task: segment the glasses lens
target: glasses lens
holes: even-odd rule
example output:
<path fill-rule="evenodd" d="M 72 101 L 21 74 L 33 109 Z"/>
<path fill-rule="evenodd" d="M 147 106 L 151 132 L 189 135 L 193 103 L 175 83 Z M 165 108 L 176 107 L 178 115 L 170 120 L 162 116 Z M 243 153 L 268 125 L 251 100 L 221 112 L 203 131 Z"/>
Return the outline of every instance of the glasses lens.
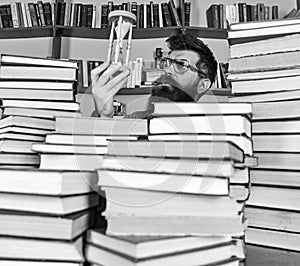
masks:
<path fill-rule="evenodd" d="M 187 71 L 188 66 L 188 62 L 184 60 L 175 60 L 174 63 L 175 63 L 174 65 L 175 71 L 182 73 L 183 72 Z"/>

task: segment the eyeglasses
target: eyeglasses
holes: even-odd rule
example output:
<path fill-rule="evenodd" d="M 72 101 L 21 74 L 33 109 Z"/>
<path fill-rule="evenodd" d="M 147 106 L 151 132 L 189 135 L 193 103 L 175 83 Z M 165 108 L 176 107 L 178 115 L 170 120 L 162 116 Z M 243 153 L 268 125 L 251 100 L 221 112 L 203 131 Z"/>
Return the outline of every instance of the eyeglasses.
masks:
<path fill-rule="evenodd" d="M 175 71 L 179 73 L 183 73 L 187 71 L 189 69 L 192 71 L 202 74 L 206 79 L 207 77 L 206 73 L 191 65 L 189 63 L 186 59 L 172 59 L 167 57 L 163 57 L 159 59 L 159 65 L 158 63 L 159 68 L 163 70 L 164 69 L 170 67 L 172 64 L 173 66 Z"/>

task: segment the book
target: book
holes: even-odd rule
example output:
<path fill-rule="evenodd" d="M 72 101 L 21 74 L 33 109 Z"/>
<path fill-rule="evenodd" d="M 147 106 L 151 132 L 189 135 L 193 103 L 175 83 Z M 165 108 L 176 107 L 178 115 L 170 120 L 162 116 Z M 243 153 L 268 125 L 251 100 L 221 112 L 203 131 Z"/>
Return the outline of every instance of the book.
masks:
<path fill-rule="evenodd" d="M 265 152 L 299 152 L 300 150 L 300 135 L 298 134 L 275 134 L 277 135 L 271 134 L 265 134 L 261 135 L 253 135 L 252 140 L 253 138 L 253 146 L 255 151 L 258 152 L 260 151 Z"/>
<path fill-rule="evenodd" d="M 67 60 L 56 59 L 27 56 L 18 55 L 2 54 L 1 57 L 1 65 L 21 65 L 48 66 L 59 67 L 72 68 L 77 68 L 77 64 L 78 63 Z"/>
<path fill-rule="evenodd" d="M 170 0 L 168 1 L 169 9 L 169 10 L 173 23 L 174 26 L 180 26 L 182 25 L 178 14 L 177 9 L 175 5 L 174 0 Z"/>
<path fill-rule="evenodd" d="M 131 188 L 160 191 L 165 191 L 179 193 L 204 194 L 205 195 L 229 195 L 229 181 L 227 178 L 214 176 L 211 177 L 207 176 L 202 176 L 178 174 L 145 172 L 135 171 L 133 169 L 130 171 L 118 170 L 104 169 L 102 168 L 97 170 L 98 176 L 101 177 L 98 183 L 99 187 L 118 187 Z"/>
<path fill-rule="evenodd" d="M 48 90 L 74 90 L 74 84 L 71 82 L 61 82 L 55 81 L 57 82 L 49 81 L 37 81 L 33 80 L 29 81 L 19 80 L 0 80 L 0 88 L 9 89 L 7 88 L 16 89 L 30 89 L 35 90 L 33 89 L 39 90 L 37 89 Z"/>
<path fill-rule="evenodd" d="M 81 116 L 81 113 L 77 112 L 69 111 L 65 111 L 49 109 L 26 108 L 12 107 L 5 107 L 4 109 L 3 116 L 27 116 L 32 117 L 47 118 L 54 119 L 54 118 L 59 116 L 68 117 L 72 117 L 72 118 Z"/>
<path fill-rule="evenodd" d="M 0 183 L 0 191 L 10 193 L 34 194 L 41 195 L 72 195 L 92 192 L 98 190 L 97 181 L 98 183 L 98 177 L 96 173 L 92 172 L 84 172 L 52 170 L 32 169 L 10 169 L 0 169 L 1 176 Z"/>
<path fill-rule="evenodd" d="M 300 51 L 291 51 L 293 52 L 288 52 L 269 54 L 257 56 L 252 56 L 240 58 L 229 58 L 229 72 L 235 73 L 244 72 L 254 72 L 272 70 L 279 70 L 291 68 L 294 68 L 300 65 L 300 60 L 296 60 L 300 57 Z"/>
<path fill-rule="evenodd" d="M 101 166 L 103 156 L 99 155 L 74 154 L 41 154 L 40 157 L 40 169 L 57 170 L 57 169 L 62 170 L 85 171 L 93 171 Z"/>
<path fill-rule="evenodd" d="M 299 117 L 298 107 L 299 109 L 299 100 L 294 100 L 296 101 L 289 101 L 271 102 L 253 103 L 253 120 L 267 120 L 295 118 Z"/>
<path fill-rule="evenodd" d="M 42 66 L 21 66 L 13 65 L 15 66 L 7 65 L 1 65 L 0 72 L 0 78 L 3 79 L 16 79 L 14 80 L 23 79 L 47 80 L 72 81 L 76 81 L 77 73 L 76 69 L 70 68 L 63 68 Z"/>
<path fill-rule="evenodd" d="M 298 187 L 300 186 L 299 173 L 298 171 L 288 170 L 276 169 L 278 170 L 266 169 L 251 169 L 251 183 L 257 185 L 275 186 L 286 187 Z"/>
<path fill-rule="evenodd" d="M 10 266 L 80 266 L 84 265 L 82 263 L 70 262 L 51 262 L 40 260 L 42 261 L 34 260 L 15 260 L 11 259 L 11 260 L 1 258 L 0 261 L 3 265 Z"/>
<path fill-rule="evenodd" d="M 203 116 L 195 116 L 183 117 L 185 116 L 177 117 L 166 117 L 154 118 L 150 119 L 149 124 L 149 134 L 213 134 L 244 135 L 251 137 L 251 123 L 249 119 L 245 116 L 239 115 L 210 115 L 206 116 L 202 115 Z"/>
<path fill-rule="evenodd" d="M 248 265 L 262 265 L 260 264 L 270 265 L 275 264 L 282 265 L 286 264 L 295 265 L 298 263 L 299 259 L 299 252 L 296 252 L 274 248 L 262 246 L 253 245 L 247 244 L 246 247 L 247 256 L 246 260 Z"/>
<path fill-rule="evenodd" d="M 246 230 L 245 239 L 246 243 L 249 244 L 279 248 L 283 250 L 299 251 L 300 249 L 299 248 L 300 234 L 296 233 L 289 233 L 278 231 L 267 229 L 253 228 L 249 228 Z"/>
<path fill-rule="evenodd" d="M 6 193 L 0 193 L 1 202 L 0 206 L 2 210 L 14 211 L 18 211 L 38 213 L 57 215 L 64 215 L 77 212 L 91 208 L 99 204 L 99 196 L 97 193 L 93 193 L 77 195 L 73 195 L 60 197 L 56 197 L 43 195 L 25 194 Z"/>
<path fill-rule="evenodd" d="M 252 111 L 251 104 L 243 103 L 237 103 L 239 104 L 231 103 L 180 103 L 160 102 L 156 102 L 152 104 L 154 107 L 153 116 L 165 116 L 196 115 L 215 115 L 220 114 L 224 115 L 231 114 L 244 114 L 251 115 Z"/>
<path fill-rule="evenodd" d="M 253 185 L 251 188 L 251 193 L 248 201 L 247 202 L 247 206 L 255 206 L 273 208 L 287 210 L 300 211 L 300 206 L 298 202 L 299 194 L 297 188 L 272 187 L 263 186 L 259 185 Z"/>
<path fill-rule="evenodd" d="M 38 135 L 45 136 L 46 134 L 51 132 L 51 130 L 47 130 L 31 128 L 22 127 L 14 126 L 7 126 L 9 127 L 0 128 L 0 136 L 1 134 L 10 133 L 25 134 Z"/>
<path fill-rule="evenodd" d="M 218 260 L 224 262 L 225 259 L 230 260 L 232 243 L 228 241 L 228 243 L 216 245 L 215 247 L 211 248 L 195 249 L 190 251 L 173 253 L 162 256 L 152 257 L 144 260 L 142 259 L 140 260 L 127 256 L 121 254 L 105 248 L 106 247 L 95 246 L 91 244 L 87 245 L 86 252 L 87 259 L 92 262 L 99 264 L 99 263 L 103 263 L 107 265 L 112 265 L 112 263 L 116 263 L 116 265 L 168 265 L 178 265 L 182 264 L 187 265 L 194 265 L 195 263 L 199 263 L 202 265 L 208 265 L 213 262 L 218 262 Z"/>
<path fill-rule="evenodd" d="M 6 139 L 17 140 L 32 141 L 36 141 L 43 142 L 45 140 L 45 136 L 29 134 L 25 132 L 19 133 L 9 132 L 7 133 L 5 132 L 0 134 L 0 140 Z"/>
<path fill-rule="evenodd" d="M 195 236 L 212 235 L 212 234 L 219 235 L 230 235 L 239 236 L 243 234 L 243 230 L 240 219 L 235 217 L 227 217 L 227 220 L 223 217 L 213 217 L 194 217 L 189 216 L 185 217 L 171 216 L 148 217 L 138 216 L 123 216 L 125 215 L 107 216 L 104 214 L 108 224 L 106 233 L 110 235 L 144 235 L 155 236 L 159 235 L 164 236 L 187 236 L 191 235 Z"/>
<path fill-rule="evenodd" d="M 129 156 L 112 156 L 107 155 L 103 159 L 101 167 L 106 169 L 117 170 L 129 171 L 131 170 L 143 172 L 160 173 L 167 173 L 188 174 L 208 176 L 231 177 L 234 173 L 234 167 L 232 162 L 228 161 L 204 160 L 194 159 L 189 159 L 165 158 L 164 159 L 151 157 L 136 157 L 133 159 Z"/>
<path fill-rule="evenodd" d="M 206 11 L 207 27 L 210 28 L 219 28 L 219 22 L 220 24 L 219 17 L 219 9 L 217 4 L 212 4 Z"/>
<path fill-rule="evenodd" d="M 101 187 L 107 200 L 105 212 L 107 216 L 125 215 L 125 217 L 135 215 L 145 217 L 175 216 L 194 217 L 194 216 L 201 217 L 224 217 L 234 217 L 238 219 L 239 206 L 235 200 L 227 196 L 215 196 L 199 195 L 184 193 L 178 193 L 159 191 L 153 191 L 129 188 L 111 187 Z M 186 203 L 184 208 L 182 208 L 182 202 Z"/>
<path fill-rule="evenodd" d="M 293 34 L 285 36 L 273 38 L 269 38 L 262 40 L 232 45 L 230 47 L 230 58 L 238 58 L 248 56 L 260 55 L 265 54 L 282 52 L 293 51 L 299 50 L 299 46 L 297 45 L 300 40 L 300 34 Z"/>
<path fill-rule="evenodd" d="M 300 82 L 300 75 L 298 76 L 292 76 L 271 78 L 271 77 L 266 78 L 262 78 L 255 80 L 242 80 L 232 81 L 231 83 L 232 89 L 232 93 L 235 94 L 249 94 L 262 93 L 273 92 L 290 91 L 294 91 L 293 94 L 297 93 L 297 89 L 299 88 L 297 84 Z M 256 98 L 259 97 L 256 94 Z M 254 98 L 255 100 L 255 96 L 253 96 Z"/>
<path fill-rule="evenodd" d="M 130 135 L 134 136 L 139 135 L 147 135 L 148 129 L 147 120 L 139 119 L 114 119 L 92 118 L 83 118 L 78 117 L 77 119 L 65 117 L 58 117 L 56 120 L 56 133 L 77 134 L 86 134 L 101 135 L 105 134 L 122 135 Z"/>
<path fill-rule="evenodd" d="M 273 133 L 280 134 L 287 133 L 285 134 L 299 133 L 300 131 L 300 121 L 298 120 L 281 120 L 277 121 L 275 120 L 271 120 L 267 122 L 267 123 L 263 121 L 256 121 L 253 125 L 253 133 L 257 134 L 266 133 Z"/>
<path fill-rule="evenodd" d="M 255 152 L 254 155 L 258 158 L 259 162 L 258 166 L 256 166 L 257 168 L 262 169 L 273 169 L 292 170 L 299 170 L 300 168 L 298 162 L 300 158 L 300 154 L 298 153 L 290 153 L 270 152 Z"/>
<path fill-rule="evenodd" d="M 40 159 L 38 155 L 36 154 L 32 154 L 14 153 L 0 153 L 0 165 L 39 165 L 40 161 Z"/>
<path fill-rule="evenodd" d="M 111 155 L 132 156 L 162 157 L 165 158 L 169 157 L 172 158 L 208 158 L 213 159 L 232 160 L 238 162 L 244 162 L 244 155 L 242 150 L 230 142 L 220 141 L 216 141 L 212 142 L 208 141 L 190 142 L 184 142 L 176 141 L 178 142 L 166 141 L 124 141 L 118 140 L 108 143 L 107 154 Z"/>
<path fill-rule="evenodd" d="M 110 236 L 105 234 L 103 228 L 96 228 L 88 231 L 87 242 L 95 246 L 103 247 L 103 246 L 110 250 L 138 259 L 145 258 L 177 252 L 181 252 L 199 248 L 212 247 L 217 244 L 229 242 L 231 241 L 231 238 L 227 236 L 219 236 L 197 237 L 154 237 L 146 236 L 148 237 L 138 236 Z"/>
<path fill-rule="evenodd" d="M 45 142 L 48 143 L 56 144 L 75 145 L 90 145 L 103 146 L 107 146 L 108 142 L 111 140 L 123 140 L 121 139 L 130 140 L 136 140 L 139 138 L 136 136 L 123 136 L 101 135 L 84 135 L 60 134 L 52 133 L 46 135 L 46 139 Z"/>
<path fill-rule="evenodd" d="M 65 101 L 74 101 L 74 92 L 70 90 L 43 90 L 19 89 L 15 89 L 7 88 L 9 89 L 1 88 L 0 91 L 0 98 L 5 99 L 20 99 L 18 100 L 25 99 L 31 100 L 33 99 L 44 100 Z"/>
<path fill-rule="evenodd" d="M 38 109 L 51 109 L 55 110 L 74 111 L 79 111 L 80 109 L 79 103 L 75 102 L 62 102 L 48 101 L 28 100 L 19 100 L 9 99 L 6 99 L 2 100 L 2 106 L 5 107 L 10 107 Z"/>
<path fill-rule="evenodd" d="M 54 130 L 55 128 L 55 122 L 50 120 L 39 118 L 28 117 L 14 116 L 10 116 L 0 119 L 0 128 L 2 128 L 12 126 L 26 127 L 33 128 L 37 128 L 50 130 Z"/>
<path fill-rule="evenodd" d="M 0 231 L 1 235 L 11 236 L 15 236 L 31 238 L 35 238 L 65 240 L 72 240 L 76 238 L 82 234 L 90 227 L 94 225 L 95 217 L 95 210 L 88 210 L 77 213 L 64 216 L 52 216 L 40 214 L 24 213 L 25 212 L 1 211 L 0 214 Z"/>
<path fill-rule="evenodd" d="M 156 140 L 167 141 L 228 141 L 232 142 L 236 145 L 243 150 L 244 154 L 250 155 L 251 156 L 253 154 L 252 139 L 244 135 L 233 135 L 225 134 L 227 135 L 207 134 L 158 134 L 156 135 L 150 135 L 148 136 L 148 140 L 152 141 Z"/>
<path fill-rule="evenodd" d="M 55 144 L 43 143 L 39 143 L 37 144 L 33 144 L 32 146 L 32 150 L 39 153 L 52 154 L 96 154 L 94 155 L 100 154 L 104 155 L 107 151 L 107 147 L 106 146 L 86 145 L 77 145 Z"/>
<path fill-rule="evenodd" d="M 7 139 L 3 139 L 1 140 L 0 141 L 0 152 L 7 153 L 18 153 L 31 154 L 35 152 L 31 150 L 32 145 L 36 142 L 30 141 L 24 141 Z"/>
<path fill-rule="evenodd" d="M 16 238 L 14 237 L 2 236 L 0 239 L 1 250 L 0 251 L 0 257 L 5 259 L 34 260 L 49 260 L 47 261 L 55 260 L 75 262 L 82 262 L 84 259 L 82 249 L 83 245 L 83 241 L 82 237 L 77 238 L 76 240 L 72 242 L 68 241 L 46 240 L 38 239 Z"/>
<path fill-rule="evenodd" d="M 257 207 L 247 206 L 245 209 L 245 216 L 248 221 L 249 225 L 260 228 L 266 228 L 283 231 L 298 233 L 300 232 L 300 216 L 299 212 L 293 211 L 288 211 L 269 208 L 261 207 Z"/>

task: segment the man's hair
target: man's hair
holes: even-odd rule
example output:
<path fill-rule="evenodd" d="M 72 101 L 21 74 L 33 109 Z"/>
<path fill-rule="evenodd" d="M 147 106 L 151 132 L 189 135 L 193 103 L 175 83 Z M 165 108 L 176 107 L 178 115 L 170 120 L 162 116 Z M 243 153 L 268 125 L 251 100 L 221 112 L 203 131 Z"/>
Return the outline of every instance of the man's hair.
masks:
<path fill-rule="evenodd" d="M 199 69 L 206 73 L 208 78 L 211 82 L 212 85 L 215 79 L 217 72 L 217 63 L 215 58 L 212 52 L 206 44 L 205 44 L 199 39 L 194 36 L 187 33 L 183 33 L 169 37 L 166 41 L 170 50 L 172 51 L 177 50 L 190 50 L 196 52 L 199 56 L 199 60 L 196 65 L 198 69 Z"/>

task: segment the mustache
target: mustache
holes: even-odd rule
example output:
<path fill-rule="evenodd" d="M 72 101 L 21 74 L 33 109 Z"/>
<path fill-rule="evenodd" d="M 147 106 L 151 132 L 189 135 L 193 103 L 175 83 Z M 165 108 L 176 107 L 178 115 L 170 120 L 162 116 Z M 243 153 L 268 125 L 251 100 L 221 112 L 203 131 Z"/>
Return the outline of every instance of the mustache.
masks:
<path fill-rule="evenodd" d="M 160 78 L 153 82 L 152 93 L 151 98 L 150 98 L 152 102 L 157 102 L 169 100 L 175 102 L 194 102 L 194 99 L 187 93 L 181 87 L 178 82 L 171 77 L 167 75 L 164 75 L 160 77 Z"/>

